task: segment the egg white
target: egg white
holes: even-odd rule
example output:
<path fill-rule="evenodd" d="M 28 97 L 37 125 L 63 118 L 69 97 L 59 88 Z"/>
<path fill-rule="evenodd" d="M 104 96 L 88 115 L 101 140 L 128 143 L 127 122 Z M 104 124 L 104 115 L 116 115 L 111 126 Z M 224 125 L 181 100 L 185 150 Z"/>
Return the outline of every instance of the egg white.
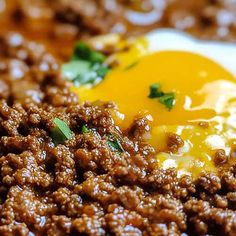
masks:
<path fill-rule="evenodd" d="M 218 63 L 223 67 L 236 76 L 236 45 L 235 43 L 208 41 L 199 40 L 186 33 L 171 29 L 159 29 L 149 33 L 144 37 L 148 40 L 149 50 L 151 52 L 165 51 L 167 50 L 186 51 L 196 53 L 204 56 Z"/>

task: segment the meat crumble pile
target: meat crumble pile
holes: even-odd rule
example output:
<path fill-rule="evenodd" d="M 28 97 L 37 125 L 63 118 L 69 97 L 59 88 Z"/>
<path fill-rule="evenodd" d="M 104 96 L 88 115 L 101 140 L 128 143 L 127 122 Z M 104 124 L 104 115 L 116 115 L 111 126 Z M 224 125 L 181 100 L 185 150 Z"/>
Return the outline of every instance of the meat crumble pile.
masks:
<path fill-rule="evenodd" d="M 10 33 L 0 37 L 0 235 L 6 236 L 17 235 L 23 236 L 44 235 L 52 236 L 57 235 L 127 236 L 204 235 L 236 235 L 236 166 L 227 167 L 223 165 L 227 158 L 221 149 L 216 154 L 216 163 L 219 167 L 219 173 L 203 173 L 197 180 L 193 180 L 188 176 L 178 177 L 175 169 L 164 170 L 158 167 L 155 150 L 141 139 L 150 128 L 146 118 L 136 119 L 127 131 L 122 131 L 115 125 L 111 115 L 116 106 L 112 103 L 79 104 L 78 97 L 70 91 L 70 83 L 60 78 L 60 60 L 44 45 L 27 39 L 18 33 Z M 52 137 L 52 132 L 56 125 L 52 121 L 56 118 L 63 120 L 73 133 L 72 139 L 56 145 Z M 109 145 L 107 138 L 111 135 L 118 137 L 122 151 L 118 151 Z M 170 135 L 170 151 L 182 142 L 178 136 Z M 68 19 L 65 14 L 63 19 L 68 23 Z M 222 1 L 210 1 L 215 4 Z M 86 126 L 86 133 L 82 130 Z"/>
<path fill-rule="evenodd" d="M 23 23 L 25 29 L 30 28 L 36 31 L 39 29 L 46 28 L 47 33 L 52 34 L 56 37 L 62 38 L 62 40 L 79 36 L 86 37 L 93 35 L 111 33 L 119 33 L 129 35 L 137 35 L 148 32 L 154 29 L 165 27 L 175 28 L 179 30 L 188 32 L 198 37 L 206 39 L 213 39 L 229 41 L 236 41 L 236 4 L 234 0 L 134 0 L 55 0 L 51 1 L 45 0 L 0 0 L 0 2 L 5 2 L 5 5 L 9 5 L 6 9 L 11 11 L 15 19 L 19 23 Z M 1 7 L 4 3 L 0 5 L 0 13 Z M 3 16 L 3 20 L 7 17 Z"/>
<path fill-rule="evenodd" d="M 88 104 L 78 105 L 78 98 L 70 92 L 67 82 L 61 80 L 58 71 L 58 64 L 55 58 L 51 55 L 41 46 L 26 40 L 16 33 L 1 39 L 2 51 L 0 69 L 1 98 L 0 105 L 0 131 L 1 135 L 0 146 L 0 235 L 82 235 L 180 235 L 184 233 L 188 235 L 236 235 L 236 165 L 226 170 L 220 170 L 219 175 L 211 174 L 203 174 L 198 180 L 194 181 L 188 176 L 177 178 L 176 170 L 164 170 L 157 168 L 154 149 L 148 145 L 140 138 L 149 128 L 145 118 L 136 120 L 127 132 L 121 132 L 114 124 L 110 110 L 116 109 L 114 104 Z M 52 120 L 56 117 L 67 123 L 74 134 L 73 138 L 59 145 L 55 145 L 51 137 L 51 132 L 54 125 Z M 124 151 L 120 152 L 111 149 L 107 143 L 107 134 L 114 134 L 121 137 L 121 144 Z M 87 126 L 92 132 L 82 133 L 83 124 Z"/>

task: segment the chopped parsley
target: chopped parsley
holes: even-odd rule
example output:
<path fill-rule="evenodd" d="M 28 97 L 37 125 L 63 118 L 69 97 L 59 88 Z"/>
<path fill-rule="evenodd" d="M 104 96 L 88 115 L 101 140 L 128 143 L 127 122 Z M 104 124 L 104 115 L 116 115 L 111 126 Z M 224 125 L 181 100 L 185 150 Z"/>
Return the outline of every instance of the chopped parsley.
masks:
<path fill-rule="evenodd" d="M 66 140 L 70 140 L 73 136 L 73 134 L 68 125 L 62 120 L 58 118 L 54 118 L 53 122 L 55 126 L 52 130 L 51 135 L 54 143 L 56 144 L 60 144 L 66 141 Z"/>
<path fill-rule="evenodd" d="M 154 85 L 153 83 L 150 87 L 150 91 L 149 98 L 153 99 L 155 98 L 159 98 L 163 96 L 164 94 L 164 92 L 160 91 L 160 86 L 161 88 L 160 84 L 156 83 Z"/>
<path fill-rule="evenodd" d="M 173 93 L 168 93 L 164 94 L 161 98 L 160 96 L 159 102 L 164 105 L 170 110 L 172 109 L 175 104 L 175 94 Z"/>
<path fill-rule="evenodd" d="M 89 48 L 85 43 L 81 42 L 80 42 L 75 45 L 73 56 L 69 62 L 62 65 L 62 76 L 72 81 L 75 85 L 79 87 L 79 86 L 87 84 L 95 84 L 104 78 L 109 71 L 109 67 L 108 66 L 104 64 L 104 62 L 106 58 L 103 54 L 95 51 Z"/>
<path fill-rule="evenodd" d="M 97 63 L 102 63 L 104 62 L 106 58 L 102 53 L 98 52 L 95 51 L 89 48 L 86 44 L 82 42 L 78 42 L 75 46 L 74 51 L 74 53 L 72 57 L 72 60 L 83 60 L 88 61 L 94 64 Z"/>
<path fill-rule="evenodd" d="M 112 151 L 121 153 L 125 151 L 124 150 L 119 139 L 116 135 L 112 134 L 108 134 L 110 135 L 107 135 L 107 144 L 110 148 Z"/>
<path fill-rule="evenodd" d="M 81 130 L 82 134 L 86 134 L 91 132 L 90 131 L 88 127 L 86 126 L 88 125 L 83 125 Z"/>
<path fill-rule="evenodd" d="M 151 99 L 153 99 L 158 98 L 159 102 L 165 106 L 169 111 L 174 107 L 175 103 L 175 94 L 173 92 L 169 93 L 166 93 L 161 90 L 161 88 L 160 84 L 156 83 L 150 86 L 150 93 L 148 97 Z"/>

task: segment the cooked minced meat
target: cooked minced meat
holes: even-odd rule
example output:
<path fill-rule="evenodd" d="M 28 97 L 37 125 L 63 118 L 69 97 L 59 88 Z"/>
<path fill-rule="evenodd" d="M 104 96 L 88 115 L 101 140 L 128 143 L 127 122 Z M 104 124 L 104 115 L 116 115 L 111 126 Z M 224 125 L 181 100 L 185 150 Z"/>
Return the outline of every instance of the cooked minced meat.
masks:
<path fill-rule="evenodd" d="M 94 236 L 107 235 L 129 236 L 144 235 L 220 235 L 236 235 L 236 166 L 228 167 L 221 165 L 228 161 L 221 149 L 215 153 L 215 160 L 220 169 L 218 173 L 204 173 L 195 181 L 188 176 L 178 177 L 175 169 L 164 170 L 158 167 L 154 149 L 143 140 L 144 132 L 150 129 L 145 118 L 136 120 L 127 131 L 121 131 L 114 124 L 111 113 L 117 106 L 111 103 L 79 104 L 77 96 L 70 92 L 70 84 L 60 78 L 59 72 L 62 48 L 58 47 L 58 40 L 52 37 L 52 30 L 48 35 L 41 27 L 36 38 L 34 30 L 19 29 L 18 33 L 7 34 L 8 30 L 17 29 L 9 25 L 9 29 L 3 28 L 1 32 L 4 36 L 0 37 L 0 235 L 39 235 L 90 235 Z M 61 17 L 64 8 L 59 10 L 62 3 L 72 4 L 72 1 L 57 1 L 58 9 L 53 11 L 48 1 L 18 1 L 18 11 L 14 11 L 14 20 L 22 19 L 22 2 L 31 8 L 34 3 L 41 3 L 36 14 L 40 19 L 53 17 L 54 12 L 58 21 L 71 24 L 68 31 L 74 30 L 74 22 Z M 56 117 L 67 125 L 72 133 L 71 140 L 56 144 L 52 134 L 55 127 L 54 121 Z M 201 1 L 192 9 L 195 13 L 202 3 L 216 10 L 230 5 L 230 1 Z M 169 134 L 169 151 L 173 152 L 182 145 L 182 139 L 174 134 Z M 20 33 L 41 42 L 40 34 L 55 43 L 50 46 L 44 40 L 42 44 L 26 39 Z M 206 35 L 218 37 L 215 31 L 205 28 Z M 172 9 L 173 14 L 185 9 L 185 5 L 176 5 L 177 10 Z M 231 30 L 226 37 L 234 40 L 235 30 Z M 116 138 L 119 149 L 111 146 Z M 118 1 L 122 4 L 132 4 L 133 1 Z M 88 1 L 88 4 L 98 2 L 103 1 Z M 171 1 L 169 7 L 177 1 Z M 43 8 L 45 14 L 39 14 Z M 79 14 L 77 8 L 75 15 Z M 191 1 L 193 6 L 196 1 Z M 198 31 L 198 27 L 192 26 Z M 113 141 L 109 140 L 112 135 Z"/>
<path fill-rule="evenodd" d="M 77 97 L 69 91 L 68 84 L 60 79 L 57 72 L 58 64 L 56 59 L 39 45 L 28 41 L 18 35 L 13 34 L 1 39 L 5 49 L 2 59 L 1 81 L 2 87 L 0 106 L 0 156 L 0 235 L 62 235 L 179 235 L 183 233 L 190 235 L 203 235 L 207 234 L 220 235 L 236 235 L 236 166 L 220 171 L 219 175 L 213 174 L 204 174 L 195 181 L 186 176 L 178 178 L 175 170 L 164 170 L 157 168 L 157 164 L 154 149 L 136 135 L 143 132 L 143 125 L 147 126 L 148 122 L 144 120 L 136 121 L 127 134 L 117 129 L 110 113 L 111 109 L 116 109 L 114 104 L 99 104 L 95 105 L 87 103 L 79 106 Z M 54 127 L 53 121 L 56 117 L 66 122 L 74 134 L 72 139 L 58 145 L 54 144 L 51 134 Z M 119 136 L 123 151 L 118 153 L 108 145 L 107 140 L 110 134 Z M 171 134 L 171 146 L 181 144 L 181 140 Z M 19 73 L 12 73 L 11 63 L 19 62 L 19 67 L 14 67 Z M 85 125 L 90 132 L 83 133 L 81 128 Z M 16 37 L 20 41 L 15 47 L 12 43 Z M 22 59 L 20 51 L 24 55 Z M 43 70 L 44 66 L 48 69 Z"/>
<path fill-rule="evenodd" d="M 9 11 L 11 11 L 15 22 L 23 24 L 25 28 L 30 28 L 36 32 L 43 29 L 46 33 L 46 35 L 51 34 L 51 36 L 67 40 L 78 36 L 83 37 L 90 35 L 102 34 L 112 32 L 118 32 L 123 34 L 134 35 L 146 32 L 161 27 L 169 27 L 188 32 L 200 38 L 236 41 L 236 5 L 235 1 L 223 0 L 131 0 L 60 0 L 53 1 L 43 0 L 0 0 L 7 3 Z"/>

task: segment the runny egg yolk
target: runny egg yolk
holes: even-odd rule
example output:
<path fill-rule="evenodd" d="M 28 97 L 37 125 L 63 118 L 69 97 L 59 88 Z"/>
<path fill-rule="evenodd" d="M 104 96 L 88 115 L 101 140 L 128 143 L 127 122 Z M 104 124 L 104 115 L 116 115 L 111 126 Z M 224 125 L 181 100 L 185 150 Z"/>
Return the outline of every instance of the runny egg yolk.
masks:
<path fill-rule="evenodd" d="M 215 166 L 213 160 L 214 153 L 219 149 L 223 149 L 229 154 L 232 143 L 236 137 L 235 133 L 236 123 L 236 85 L 234 76 L 228 72 L 218 64 L 206 58 L 199 55 L 187 52 L 173 51 L 164 51 L 155 53 L 134 59 L 132 64 L 123 63 L 115 69 L 111 70 L 102 82 L 93 88 L 84 87 L 75 89 L 82 101 L 94 101 L 98 100 L 107 101 L 114 101 L 118 106 L 120 114 L 123 114 L 117 122 L 122 129 L 129 127 L 136 116 L 148 116 L 152 124 L 152 129 L 149 141 L 157 150 L 157 158 L 160 165 L 164 168 L 177 167 L 179 175 L 190 174 L 197 177 L 202 170 L 209 171 L 215 171 Z M 149 99 L 149 86 L 155 83 L 161 84 L 161 91 L 175 93 L 176 100 L 173 109 L 169 110 L 156 99 Z M 166 147 L 167 133 L 177 133 L 184 140 L 184 146 L 179 149 L 176 153 L 170 153 L 166 151 Z M 122 60 L 132 62 L 130 58 L 127 59 L 125 54 L 116 57 Z M 198 124 L 203 121 L 209 124 L 203 127 Z"/>

